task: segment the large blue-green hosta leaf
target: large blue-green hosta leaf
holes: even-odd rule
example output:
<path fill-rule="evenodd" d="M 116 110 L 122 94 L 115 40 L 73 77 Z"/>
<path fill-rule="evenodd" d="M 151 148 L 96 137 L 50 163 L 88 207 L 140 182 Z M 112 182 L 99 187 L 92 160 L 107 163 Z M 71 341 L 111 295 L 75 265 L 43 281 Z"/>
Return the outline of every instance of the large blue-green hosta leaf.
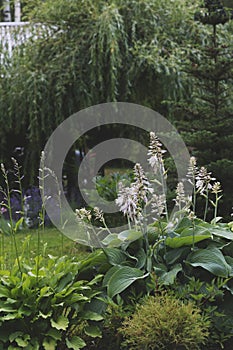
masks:
<path fill-rule="evenodd" d="M 116 295 L 122 292 L 126 289 L 134 282 L 137 280 L 142 279 L 148 276 L 148 272 L 147 274 L 143 274 L 141 270 L 134 268 L 126 266 L 122 267 L 118 267 L 118 269 L 115 268 L 114 273 L 113 273 L 108 281 L 107 286 L 107 290 L 109 297 L 113 298 Z"/>
<path fill-rule="evenodd" d="M 201 267 L 206 270 L 210 272 L 216 276 L 223 277 L 229 277 L 231 274 L 232 269 L 230 265 L 225 260 L 224 256 L 220 250 L 214 247 L 210 247 L 212 248 L 200 249 L 189 254 L 186 261 L 189 264 L 194 267 Z"/>
<path fill-rule="evenodd" d="M 120 249 L 114 248 L 105 248 L 105 250 L 104 251 L 108 259 L 108 262 L 112 265 L 119 265 L 123 264 L 126 260 L 127 259 L 127 255 L 122 251 Z"/>
<path fill-rule="evenodd" d="M 124 242 L 132 242 L 142 237 L 143 235 L 144 234 L 140 231 L 132 230 L 126 230 L 124 231 L 123 231 L 118 234 L 118 238 Z"/>
<path fill-rule="evenodd" d="M 163 284 L 164 285 L 169 285 L 174 284 L 174 282 L 178 273 L 183 270 L 181 264 L 177 264 L 169 271 L 167 271 L 167 269 L 165 265 L 161 265 L 157 267 L 154 267 L 155 274 L 159 277 L 159 283 Z"/>
<path fill-rule="evenodd" d="M 188 246 L 194 244 L 192 243 L 197 243 L 206 239 L 208 239 L 212 237 L 210 233 L 206 233 L 205 235 L 194 235 L 194 237 L 191 235 L 187 236 L 183 236 L 173 237 L 174 238 L 169 237 L 165 240 L 165 244 L 170 247 L 173 248 L 179 248 L 183 246 Z"/>
<path fill-rule="evenodd" d="M 216 227 L 216 228 L 214 227 L 211 229 L 211 233 L 215 236 L 216 236 L 230 240 L 232 240 L 233 242 L 233 232 L 232 232 L 229 230 L 219 227 L 220 228 Z"/>

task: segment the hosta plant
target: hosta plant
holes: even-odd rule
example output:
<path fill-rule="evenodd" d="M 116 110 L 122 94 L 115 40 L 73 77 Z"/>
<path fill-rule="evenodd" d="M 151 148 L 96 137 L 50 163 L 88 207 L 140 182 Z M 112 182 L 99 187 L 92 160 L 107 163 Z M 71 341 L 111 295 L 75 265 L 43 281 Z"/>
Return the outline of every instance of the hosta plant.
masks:
<path fill-rule="evenodd" d="M 21 262 L 22 274 L 20 274 L 16 265 L 11 272 L 7 271 L 1 271 L 0 302 L 0 327 L 1 331 L 0 342 L 0 349 L 7 349 L 11 350 L 16 349 L 43 349 L 47 350 L 56 349 L 71 349 L 78 350 L 86 346 L 82 334 L 95 337 L 100 335 L 98 324 L 103 318 L 97 311 L 93 311 L 92 305 L 96 302 L 99 292 L 96 286 L 98 282 L 102 277 L 98 275 L 90 281 L 79 279 L 77 265 L 75 261 L 65 257 L 57 258 L 50 256 L 48 260 L 39 261 L 41 265 L 35 264 L 35 267 L 31 267 L 25 262 Z"/>
<path fill-rule="evenodd" d="M 154 133 L 151 133 L 151 138 L 148 155 L 150 165 L 154 173 L 156 188 L 152 187 L 153 179 L 149 179 L 139 163 L 134 166 L 134 179 L 130 186 L 119 185 L 119 192 L 116 202 L 128 221 L 128 228 L 119 233 L 111 232 L 107 226 L 103 214 L 98 208 L 77 210 L 77 220 L 84 221 L 87 229 L 92 232 L 89 226 L 94 220 L 100 222 L 95 232 L 97 240 L 104 232 L 106 237 L 101 241 L 102 249 L 89 258 L 89 262 L 86 265 L 86 271 L 98 271 L 104 274 L 103 284 L 108 296 L 116 302 L 120 295 L 125 306 L 131 303 L 138 302 L 142 296 L 154 293 L 160 285 L 170 290 L 177 283 L 181 285 L 186 285 L 193 276 L 195 280 L 207 283 L 213 281 L 213 288 L 218 288 L 222 299 L 214 298 L 211 307 L 215 307 L 215 314 L 211 314 L 212 321 L 219 325 L 227 310 L 233 294 L 233 240 L 232 223 L 221 223 L 221 218 L 218 217 L 218 208 L 222 195 L 221 185 L 204 167 L 198 168 L 195 158 L 191 156 L 186 178 L 177 184 L 175 203 L 178 211 L 170 218 L 165 193 L 165 183 L 167 175 L 163 158 L 164 151 Z M 220 345 L 227 339 L 225 330 L 215 327 L 216 333 Z M 201 196 L 203 205 L 203 214 L 201 218 L 197 218 L 197 201 Z M 187 183 L 193 187 L 192 197 L 186 193 Z M 148 213 L 152 213 L 154 218 L 152 223 L 147 223 Z M 223 278 L 225 282 L 217 286 L 216 278 Z M 206 218 L 212 213 L 212 220 L 207 223 Z M 204 307 L 200 303 L 200 308 L 204 311 Z M 230 339 L 233 333 L 228 332 Z M 219 337 L 223 333 L 223 338 Z"/>

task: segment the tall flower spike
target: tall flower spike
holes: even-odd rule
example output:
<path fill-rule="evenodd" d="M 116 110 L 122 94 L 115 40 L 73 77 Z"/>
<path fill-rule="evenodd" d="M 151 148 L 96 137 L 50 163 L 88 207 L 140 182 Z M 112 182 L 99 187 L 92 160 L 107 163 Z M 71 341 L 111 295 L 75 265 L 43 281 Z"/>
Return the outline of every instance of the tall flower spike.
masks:
<path fill-rule="evenodd" d="M 153 194 L 152 199 L 151 205 L 152 209 L 152 213 L 156 215 L 156 219 L 155 217 L 154 220 L 157 220 L 164 215 L 166 215 L 166 197 L 163 193 L 162 195 Z"/>
<path fill-rule="evenodd" d="M 207 191 L 212 189 L 212 186 L 211 181 L 217 180 L 215 178 L 211 177 L 212 172 L 207 172 L 207 170 L 205 167 L 201 167 L 199 172 L 198 173 L 196 177 L 197 182 L 196 183 L 196 187 L 199 193 L 202 195 Z"/>
<path fill-rule="evenodd" d="M 104 219 L 103 215 L 103 211 L 101 210 L 99 209 L 101 208 L 95 207 L 93 209 L 95 218 L 96 220 L 103 221 Z"/>
<path fill-rule="evenodd" d="M 189 207 L 191 203 L 192 197 L 190 196 L 185 196 L 184 186 L 183 182 L 179 182 L 177 185 L 176 192 L 175 204 L 180 208 L 178 209 L 185 208 L 189 208 Z"/>
<path fill-rule="evenodd" d="M 134 170 L 135 182 L 131 185 L 135 187 L 137 194 L 137 202 L 138 204 L 142 204 L 142 203 L 146 204 L 148 200 L 147 195 L 148 197 L 148 194 L 153 192 L 153 190 L 150 183 L 145 174 L 143 169 L 139 163 L 136 163 L 134 167 Z"/>
<path fill-rule="evenodd" d="M 148 155 L 149 156 L 148 161 L 152 168 L 155 174 L 160 170 L 161 170 L 162 174 L 165 175 L 165 170 L 163 162 L 163 154 L 167 151 L 162 149 L 162 145 L 157 137 L 154 132 L 150 132 L 150 142 L 149 146 Z"/>
<path fill-rule="evenodd" d="M 212 187 L 212 191 L 211 192 L 215 194 L 221 193 L 222 191 L 220 181 L 219 183 L 218 181 L 214 183 Z"/>
<path fill-rule="evenodd" d="M 187 176 L 189 179 L 188 181 L 194 186 L 195 177 L 197 176 L 198 172 L 198 168 L 196 164 L 197 164 L 196 158 L 193 156 L 191 157 L 190 157 L 188 170 L 187 175 Z"/>
<path fill-rule="evenodd" d="M 118 197 L 115 201 L 118 206 L 120 207 L 120 211 L 122 211 L 124 215 L 128 216 L 131 221 L 136 220 L 138 213 L 139 209 L 137 206 L 137 191 L 135 187 L 123 187 L 121 183 L 119 183 L 119 188 Z"/>

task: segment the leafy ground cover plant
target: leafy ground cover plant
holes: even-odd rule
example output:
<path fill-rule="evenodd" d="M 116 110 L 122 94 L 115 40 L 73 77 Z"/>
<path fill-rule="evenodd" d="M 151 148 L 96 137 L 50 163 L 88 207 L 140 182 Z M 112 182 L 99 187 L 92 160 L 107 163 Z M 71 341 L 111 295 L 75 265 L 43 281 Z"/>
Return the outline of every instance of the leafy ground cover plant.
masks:
<path fill-rule="evenodd" d="M 101 277 L 97 275 L 94 279 L 87 281 L 78 278 L 78 273 L 77 262 L 66 257 L 56 258 L 50 256 L 49 260 L 41 261 L 39 270 L 36 263 L 33 268 L 26 263 L 21 262 L 22 271 L 21 275 L 16 265 L 12 271 L 1 271 L 0 302 L 0 325 L 1 329 L 0 348 L 12 350 L 15 349 L 43 349 L 47 350 L 52 349 L 73 349 L 77 350 L 85 347 L 85 342 L 79 334 L 85 334 L 89 336 L 101 336 L 97 323 L 102 320 L 102 316 L 98 313 L 92 310 L 92 305 L 100 293 L 96 286 Z"/>

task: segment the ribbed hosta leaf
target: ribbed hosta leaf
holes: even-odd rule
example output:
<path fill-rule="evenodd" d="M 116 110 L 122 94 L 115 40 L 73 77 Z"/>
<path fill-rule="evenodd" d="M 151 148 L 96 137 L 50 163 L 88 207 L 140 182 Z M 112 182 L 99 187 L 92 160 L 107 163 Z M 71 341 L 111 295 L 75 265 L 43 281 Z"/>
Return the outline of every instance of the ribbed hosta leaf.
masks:
<path fill-rule="evenodd" d="M 122 292 L 127 288 L 134 282 L 139 279 L 145 278 L 145 277 L 149 275 L 147 274 L 144 275 L 142 271 L 138 269 L 125 266 L 126 267 L 119 267 L 111 277 L 108 282 L 107 288 L 108 294 L 112 299 L 115 295 L 116 295 Z"/>
<path fill-rule="evenodd" d="M 231 267 L 226 261 L 221 251 L 214 247 L 213 248 L 205 249 L 200 249 L 191 253 L 188 257 L 186 261 L 189 264 L 194 267 L 202 267 L 202 268 L 207 270 L 216 276 L 223 277 L 228 277 L 231 273 Z"/>

